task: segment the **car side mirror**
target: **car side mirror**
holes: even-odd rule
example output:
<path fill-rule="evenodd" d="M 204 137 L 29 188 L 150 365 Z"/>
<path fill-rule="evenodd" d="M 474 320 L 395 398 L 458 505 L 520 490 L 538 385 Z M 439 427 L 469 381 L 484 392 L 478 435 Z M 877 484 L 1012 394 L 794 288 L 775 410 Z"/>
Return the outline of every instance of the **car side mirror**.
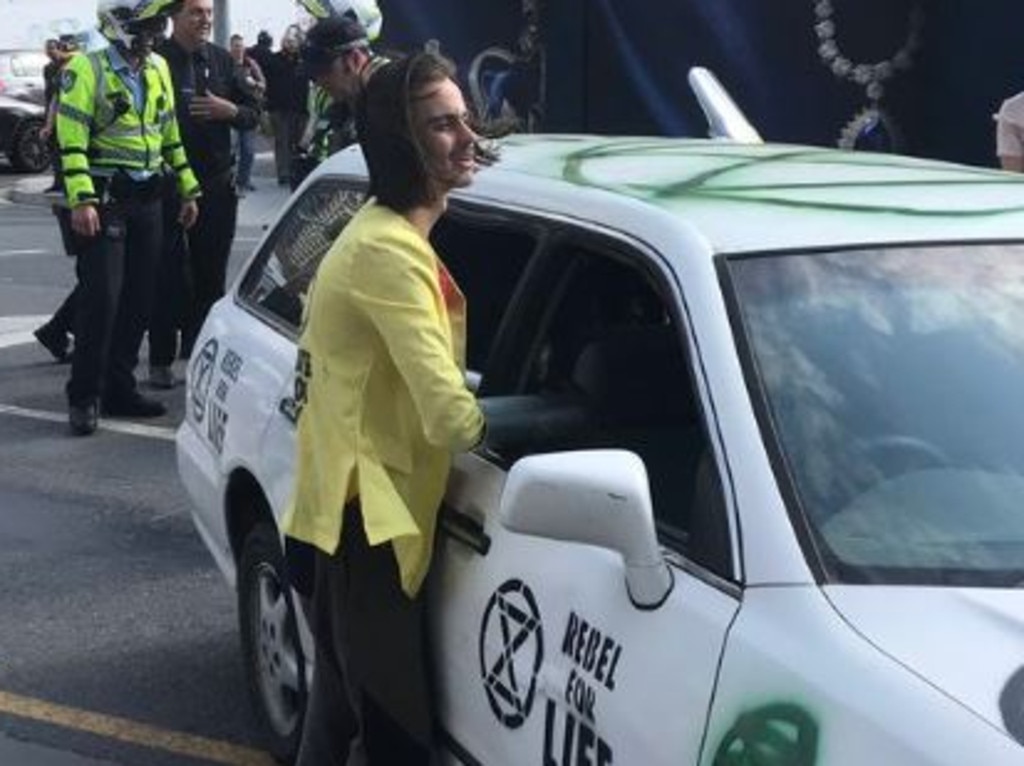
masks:
<path fill-rule="evenodd" d="M 516 462 L 511 468 L 500 502 L 499 517 L 503 526 L 511 531 L 551 539 L 594 545 L 620 553 L 624 562 L 626 585 L 630 599 L 639 609 L 654 609 L 662 604 L 672 590 L 673 578 L 657 544 L 647 473 L 642 460 L 634 453 L 622 450 L 583 450 L 527 456 Z"/>

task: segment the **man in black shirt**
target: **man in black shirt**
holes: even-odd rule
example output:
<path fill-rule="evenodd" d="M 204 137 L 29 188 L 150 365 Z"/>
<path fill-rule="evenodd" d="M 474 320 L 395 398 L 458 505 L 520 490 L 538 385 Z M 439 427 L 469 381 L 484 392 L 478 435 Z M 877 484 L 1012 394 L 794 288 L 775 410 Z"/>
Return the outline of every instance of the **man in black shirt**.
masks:
<path fill-rule="evenodd" d="M 187 233 L 173 228 L 165 234 L 161 284 L 182 284 L 181 272 L 184 261 L 184 284 L 185 304 L 183 312 L 168 298 L 160 302 L 150 332 L 150 385 L 166 388 L 176 384 L 170 366 L 175 356 L 179 310 L 182 333 L 181 356 L 187 356 L 211 305 L 224 294 L 226 270 L 236 227 L 238 199 L 235 187 L 235 163 L 231 143 L 231 129 L 253 129 L 259 122 L 259 105 L 251 89 L 245 85 L 228 51 L 210 42 L 213 20 L 213 0 L 186 0 L 173 18 L 173 35 L 157 51 L 166 58 L 171 71 L 182 140 L 191 165 L 202 187 L 197 224 Z"/>

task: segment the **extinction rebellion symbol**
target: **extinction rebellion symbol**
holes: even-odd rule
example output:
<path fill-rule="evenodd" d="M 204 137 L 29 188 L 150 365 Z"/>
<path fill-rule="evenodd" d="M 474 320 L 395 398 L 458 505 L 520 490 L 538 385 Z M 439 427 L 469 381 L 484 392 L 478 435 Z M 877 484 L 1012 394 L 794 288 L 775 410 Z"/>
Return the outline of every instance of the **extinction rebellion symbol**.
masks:
<path fill-rule="evenodd" d="M 481 626 L 479 647 L 481 672 L 484 686 L 492 711 L 501 723 L 512 730 L 520 727 L 530 715 L 535 695 L 537 677 L 543 658 L 543 635 L 540 615 L 532 592 L 520 579 L 512 579 L 501 585 L 491 597 L 484 612 Z"/>
<path fill-rule="evenodd" d="M 192 390 L 192 402 L 193 416 L 198 424 L 204 420 L 209 392 L 219 349 L 219 345 L 216 339 L 210 339 L 204 345 L 200 353 L 194 357 L 192 364 L 193 383 Z"/>

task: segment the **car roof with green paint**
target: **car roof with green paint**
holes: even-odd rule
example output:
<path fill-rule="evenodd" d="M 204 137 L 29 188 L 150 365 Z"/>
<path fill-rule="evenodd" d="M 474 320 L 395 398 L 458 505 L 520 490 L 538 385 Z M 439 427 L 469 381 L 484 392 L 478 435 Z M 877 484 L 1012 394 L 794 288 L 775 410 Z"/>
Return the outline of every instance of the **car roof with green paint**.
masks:
<path fill-rule="evenodd" d="M 781 144 L 743 144 L 711 140 L 554 135 L 542 136 L 521 135 L 501 141 L 501 158 L 495 169 L 480 173 L 473 191 L 489 195 L 491 185 L 502 187 L 498 196 L 507 197 L 518 190 L 526 202 L 537 197 L 539 179 L 554 187 L 542 196 L 546 207 L 565 196 L 563 213 L 617 226 L 615 204 L 606 194 L 624 197 L 666 212 L 695 230 L 715 252 L 740 252 L 904 242 L 1024 239 L 1024 175 L 910 157 Z"/>

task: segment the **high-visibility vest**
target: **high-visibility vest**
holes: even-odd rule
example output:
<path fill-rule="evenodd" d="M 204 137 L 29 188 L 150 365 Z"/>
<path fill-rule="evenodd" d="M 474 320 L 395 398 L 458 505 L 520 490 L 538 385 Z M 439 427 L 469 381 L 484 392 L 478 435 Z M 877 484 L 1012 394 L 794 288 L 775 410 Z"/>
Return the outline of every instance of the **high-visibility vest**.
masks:
<path fill-rule="evenodd" d="M 326 159 L 330 153 L 332 124 L 331 126 L 328 112 L 333 104 L 333 100 L 328 92 L 320 86 L 313 84 L 309 91 L 308 102 L 308 111 L 314 121 L 313 134 L 310 143 L 309 154 L 319 161 Z"/>
<path fill-rule="evenodd" d="M 56 124 L 67 199 L 72 207 L 99 201 L 92 178 L 112 175 L 116 170 L 161 172 L 166 164 L 176 174 L 178 190 L 185 199 L 199 195 L 199 185 L 190 167 L 181 141 L 170 72 L 165 60 L 157 54 L 149 55 L 140 71 L 145 83 L 145 103 L 141 113 L 136 107 L 133 95 L 112 66 L 106 50 L 74 56 L 66 65 L 62 75 Z"/>

